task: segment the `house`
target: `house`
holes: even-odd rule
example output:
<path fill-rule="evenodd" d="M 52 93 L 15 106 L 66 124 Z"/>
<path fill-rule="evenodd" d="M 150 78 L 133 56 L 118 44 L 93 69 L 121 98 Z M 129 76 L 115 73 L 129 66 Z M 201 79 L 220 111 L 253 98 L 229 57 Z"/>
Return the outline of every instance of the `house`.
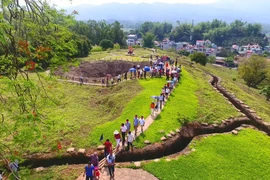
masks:
<path fill-rule="evenodd" d="M 202 48 L 200 47 L 204 48 L 205 42 L 204 40 L 198 40 L 196 41 L 196 45 L 199 49 L 199 47 Z"/>
<path fill-rule="evenodd" d="M 141 41 L 142 43 L 142 39 L 138 39 L 137 35 L 131 34 L 127 36 L 127 38 L 126 42 L 128 46 L 139 45 L 141 46 L 142 45 Z"/>
<path fill-rule="evenodd" d="M 172 48 L 172 44 L 174 43 L 167 38 L 166 38 L 161 42 L 160 46 L 162 50 L 167 50 L 171 48 Z"/>

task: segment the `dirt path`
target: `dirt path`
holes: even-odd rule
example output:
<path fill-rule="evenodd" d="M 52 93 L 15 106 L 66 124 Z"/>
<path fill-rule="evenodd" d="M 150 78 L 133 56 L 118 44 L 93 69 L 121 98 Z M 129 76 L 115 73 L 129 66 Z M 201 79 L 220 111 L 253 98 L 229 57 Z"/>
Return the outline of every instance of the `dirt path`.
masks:
<path fill-rule="evenodd" d="M 158 178 L 157 178 L 151 174 L 146 171 L 145 171 L 141 169 L 120 168 L 116 168 L 115 171 L 115 180 L 158 180 Z M 110 180 L 110 178 L 109 173 L 107 168 L 104 168 L 102 172 L 101 170 L 101 175 L 99 180 Z M 82 174 L 81 176 L 76 179 L 79 180 L 85 180 L 85 176 L 84 178 Z"/>

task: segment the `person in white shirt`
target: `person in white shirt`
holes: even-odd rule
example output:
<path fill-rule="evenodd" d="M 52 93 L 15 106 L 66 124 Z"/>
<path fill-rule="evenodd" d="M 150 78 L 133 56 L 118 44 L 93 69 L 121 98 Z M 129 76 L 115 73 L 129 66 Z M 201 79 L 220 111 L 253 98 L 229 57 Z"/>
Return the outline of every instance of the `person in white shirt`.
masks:
<path fill-rule="evenodd" d="M 121 82 L 121 75 L 119 74 L 117 78 L 117 82 Z"/>
<path fill-rule="evenodd" d="M 132 133 L 131 132 L 130 130 L 127 136 L 128 146 L 128 152 L 130 148 L 131 145 L 131 152 L 133 152 L 133 146 L 132 142 L 134 141 L 134 137 Z"/>
<path fill-rule="evenodd" d="M 145 124 L 145 121 L 142 115 L 140 119 L 141 120 L 139 120 L 141 128 L 141 132 L 143 133 L 143 128 Z"/>
<path fill-rule="evenodd" d="M 166 93 L 166 97 L 167 99 L 170 92 L 170 89 L 168 88 L 167 87 L 165 93 L 166 91 L 165 95 Z"/>
<path fill-rule="evenodd" d="M 120 129 L 120 131 L 122 135 L 122 144 L 123 148 L 125 144 L 125 136 L 127 131 L 127 127 L 123 124 L 125 123 L 122 123 Z"/>

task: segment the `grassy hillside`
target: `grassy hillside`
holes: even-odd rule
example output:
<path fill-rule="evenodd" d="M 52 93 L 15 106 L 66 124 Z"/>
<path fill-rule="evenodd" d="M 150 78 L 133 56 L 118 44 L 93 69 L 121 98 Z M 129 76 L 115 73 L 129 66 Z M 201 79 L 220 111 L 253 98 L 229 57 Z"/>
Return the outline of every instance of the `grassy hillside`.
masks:
<path fill-rule="evenodd" d="M 259 90 L 258 89 L 250 88 L 244 83 L 243 79 L 240 78 L 237 71 L 232 69 L 231 70 L 227 68 L 223 67 L 219 67 L 208 64 L 206 65 L 208 66 L 202 68 L 209 72 L 215 74 L 213 75 L 219 76 L 222 80 L 221 82 L 224 87 L 229 91 L 235 94 L 237 98 L 238 98 L 244 102 L 257 112 L 257 114 L 262 117 L 264 121 L 266 121 L 270 122 L 270 104 L 269 100 L 268 103 L 265 98 L 265 96 L 261 95 Z"/>
<path fill-rule="evenodd" d="M 266 135 L 258 131 L 249 129 L 242 131 L 236 136 L 229 134 L 211 136 L 200 140 L 196 140 L 192 146 L 196 150 L 188 155 L 179 157 L 179 159 L 168 162 L 164 160 L 150 163 L 144 165 L 143 168 L 162 180 L 199 180 L 197 179 L 204 180 L 214 179 L 223 180 L 232 179 L 236 180 L 249 179 L 255 179 L 266 180 L 270 179 L 270 172 L 269 168 L 270 160 L 270 138 Z"/>
<path fill-rule="evenodd" d="M 181 126 L 181 122 L 185 122 L 185 119 L 189 121 L 195 121 L 211 123 L 215 121 L 219 122 L 231 116 L 236 116 L 240 115 L 233 107 L 232 105 L 228 104 L 222 96 L 218 93 L 209 85 L 208 81 L 210 77 L 204 74 L 200 70 L 188 67 L 184 67 L 181 78 L 181 81 L 175 90 L 171 95 L 164 108 L 161 113 L 150 127 L 145 131 L 144 135 L 137 137 L 135 145 L 138 147 L 143 147 L 145 139 L 151 142 L 159 142 L 161 137 L 167 134 L 171 131 L 174 131 Z M 160 133 L 161 129 L 165 131 L 165 133 Z"/>

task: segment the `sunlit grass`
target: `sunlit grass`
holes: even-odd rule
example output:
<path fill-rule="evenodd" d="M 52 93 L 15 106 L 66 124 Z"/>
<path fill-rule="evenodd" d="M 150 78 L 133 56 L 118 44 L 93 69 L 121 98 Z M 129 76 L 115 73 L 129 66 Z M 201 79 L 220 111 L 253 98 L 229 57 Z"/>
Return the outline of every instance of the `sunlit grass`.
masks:
<path fill-rule="evenodd" d="M 236 180 L 249 179 L 255 179 L 266 180 L 270 179 L 270 171 L 269 167 L 270 161 L 270 138 L 258 131 L 248 129 L 240 132 L 237 136 L 229 134 L 221 135 L 223 134 L 207 137 L 206 139 L 196 140 L 192 146 L 196 150 L 190 154 L 185 156 L 181 156 L 178 160 L 174 160 L 170 162 L 163 160 L 159 162 L 152 162 L 144 165 L 143 168 L 151 173 L 161 180 L 199 180 L 197 179 L 204 180 L 214 179 L 225 180 L 232 179 Z"/>

